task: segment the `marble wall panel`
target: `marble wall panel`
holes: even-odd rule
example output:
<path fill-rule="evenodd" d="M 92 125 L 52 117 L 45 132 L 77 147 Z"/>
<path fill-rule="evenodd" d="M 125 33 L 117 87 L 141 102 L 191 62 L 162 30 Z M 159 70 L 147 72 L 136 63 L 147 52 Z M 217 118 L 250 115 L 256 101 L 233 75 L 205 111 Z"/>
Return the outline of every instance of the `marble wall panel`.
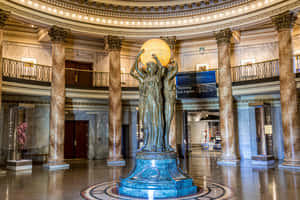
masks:
<path fill-rule="evenodd" d="M 249 110 L 246 106 L 245 108 L 238 108 L 237 114 L 238 122 L 238 131 L 239 137 L 238 135 L 239 140 L 238 142 L 239 146 L 239 150 L 240 156 L 242 160 L 247 159 L 251 159 L 252 154 L 251 143 L 251 135 L 254 133 L 250 131 L 251 122 L 249 114 Z"/>
<path fill-rule="evenodd" d="M 12 59 L 17 60 L 22 60 L 22 58 L 35 58 L 37 63 L 37 64 L 46 65 L 52 65 L 52 61 L 51 46 L 45 45 L 35 45 L 18 43 L 10 42 L 5 41 L 3 44 L 3 57 Z"/>
<path fill-rule="evenodd" d="M 273 125 L 272 129 L 273 133 L 273 153 L 275 158 L 280 160 L 284 159 L 284 151 L 283 134 L 282 125 L 281 112 L 281 108 L 278 106 L 274 107 L 272 107 L 271 110 L 272 125 Z"/>

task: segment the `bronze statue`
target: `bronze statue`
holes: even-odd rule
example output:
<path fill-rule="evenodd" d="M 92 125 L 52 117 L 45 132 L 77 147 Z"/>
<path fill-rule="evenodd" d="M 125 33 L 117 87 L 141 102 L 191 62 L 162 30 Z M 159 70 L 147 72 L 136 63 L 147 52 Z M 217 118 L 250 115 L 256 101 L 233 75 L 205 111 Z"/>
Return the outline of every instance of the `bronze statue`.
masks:
<path fill-rule="evenodd" d="M 142 151 L 156 152 L 173 151 L 173 150 L 169 144 L 169 136 L 170 126 L 174 111 L 175 95 L 175 87 L 174 78 L 178 69 L 178 64 L 174 61 L 170 63 L 168 68 L 163 67 L 156 55 L 152 55 L 156 62 L 150 62 L 146 63 L 146 69 L 142 70 L 138 67 L 140 56 L 144 51 L 142 49 L 137 56 L 134 65 L 132 66 L 130 74 L 139 81 L 139 91 L 140 95 L 139 104 L 139 115 L 143 122 L 144 138 L 144 145 L 141 150 Z"/>
<path fill-rule="evenodd" d="M 164 107 L 165 127 L 165 134 L 164 138 L 165 146 L 166 151 L 174 151 L 170 145 L 169 142 L 169 138 L 170 128 L 174 113 L 174 107 L 176 99 L 176 86 L 174 78 L 178 70 L 178 65 L 177 63 L 174 59 L 168 66 L 165 70 L 164 78 L 163 79 L 164 83 L 164 87 L 163 91 L 164 95 Z"/>

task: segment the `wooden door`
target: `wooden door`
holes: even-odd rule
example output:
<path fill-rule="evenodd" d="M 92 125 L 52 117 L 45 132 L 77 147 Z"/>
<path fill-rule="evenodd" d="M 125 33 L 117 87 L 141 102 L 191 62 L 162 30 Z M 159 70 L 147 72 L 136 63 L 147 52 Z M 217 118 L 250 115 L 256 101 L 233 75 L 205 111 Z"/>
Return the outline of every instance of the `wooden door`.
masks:
<path fill-rule="evenodd" d="M 87 158 L 88 138 L 88 121 L 76 121 L 75 126 L 74 140 L 75 150 L 75 158 Z"/>
<path fill-rule="evenodd" d="M 67 86 L 78 87 L 90 87 L 92 86 L 93 78 L 93 72 L 92 74 L 93 67 L 93 63 L 89 63 L 81 62 L 66 60 L 65 66 L 66 68 L 66 84 Z"/>
<path fill-rule="evenodd" d="M 88 140 L 88 121 L 81 121 L 67 120 L 65 124 L 65 134 L 64 153 L 65 159 L 86 158 L 87 158 Z"/>
<path fill-rule="evenodd" d="M 74 158 L 74 131 L 75 125 L 74 121 L 66 121 L 65 124 L 65 130 L 64 147 L 64 158 L 66 159 L 70 159 Z"/>

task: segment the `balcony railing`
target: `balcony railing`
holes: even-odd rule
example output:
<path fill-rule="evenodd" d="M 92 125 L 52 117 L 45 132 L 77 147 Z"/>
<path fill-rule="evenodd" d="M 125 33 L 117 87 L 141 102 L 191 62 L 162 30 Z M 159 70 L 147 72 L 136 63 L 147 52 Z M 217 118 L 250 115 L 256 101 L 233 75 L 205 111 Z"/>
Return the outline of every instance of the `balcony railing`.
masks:
<path fill-rule="evenodd" d="M 20 79 L 31 80 L 45 82 L 51 82 L 52 78 L 52 68 L 49 66 L 41 65 L 19 61 L 3 58 L 2 63 L 3 76 L 6 77 Z"/>
<path fill-rule="evenodd" d="M 18 79 L 25 80 L 30 80 L 50 83 L 52 79 L 52 67 L 48 66 L 30 63 L 10 59 L 4 58 L 2 64 L 3 70 L 3 76 L 5 77 Z M 275 77 L 279 77 L 279 59 L 246 65 L 237 66 L 231 68 L 232 78 L 232 82 L 238 82 L 252 80 L 256 80 Z M 109 87 L 109 72 L 101 72 L 89 70 L 82 70 L 66 68 L 66 73 L 73 73 L 76 82 L 78 78 L 78 74 L 83 73 L 87 74 L 88 79 L 92 79 L 90 84 L 94 87 Z M 131 77 L 129 73 L 121 73 L 121 87 L 138 87 L 138 81 Z M 294 72 L 296 73 L 300 72 L 300 55 L 296 55 L 293 59 L 294 59 Z M 216 70 L 216 78 L 218 83 L 218 70 Z"/>
<path fill-rule="evenodd" d="M 231 74 L 232 72 L 232 80 L 233 82 L 237 82 L 251 80 L 255 80 L 268 78 L 275 77 L 279 76 L 279 61 L 277 60 L 271 60 L 269 61 L 268 61 L 257 63 L 246 65 L 239 66 L 235 67 L 232 67 Z"/>
<path fill-rule="evenodd" d="M 3 64 L 2 62 L 3 72 L 3 76 L 5 77 L 18 79 L 25 80 L 30 80 L 44 82 L 52 82 L 52 67 L 50 66 L 36 64 L 19 61 L 6 58 L 3 58 Z M 91 79 L 92 85 L 94 87 L 109 87 L 109 72 L 101 72 L 89 70 L 83 70 L 68 68 L 66 68 L 66 73 L 76 80 L 70 84 L 74 86 L 81 80 L 78 80 L 82 74 Z M 138 87 L 138 81 L 131 77 L 129 73 L 121 73 L 121 87 Z M 68 83 L 69 80 L 65 81 Z M 80 86 L 80 82 L 78 85 Z"/>

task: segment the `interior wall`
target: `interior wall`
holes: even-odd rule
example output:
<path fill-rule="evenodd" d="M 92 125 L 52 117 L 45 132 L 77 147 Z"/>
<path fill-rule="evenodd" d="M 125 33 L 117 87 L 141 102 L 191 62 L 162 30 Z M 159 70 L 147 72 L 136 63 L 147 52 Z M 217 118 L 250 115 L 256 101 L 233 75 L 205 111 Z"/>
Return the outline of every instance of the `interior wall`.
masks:
<path fill-rule="evenodd" d="M 208 142 L 208 138 L 209 132 L 208 122 L 206 121 L 200 121 L 198 122 L 192 121 L 187 122 L 189 123 L 190 130 L 191 140 L 192 145 L 199 145 L 205 143 L 205 134 L 205 130 L 207 130 L 207 140 L 206 142 Z"/>

